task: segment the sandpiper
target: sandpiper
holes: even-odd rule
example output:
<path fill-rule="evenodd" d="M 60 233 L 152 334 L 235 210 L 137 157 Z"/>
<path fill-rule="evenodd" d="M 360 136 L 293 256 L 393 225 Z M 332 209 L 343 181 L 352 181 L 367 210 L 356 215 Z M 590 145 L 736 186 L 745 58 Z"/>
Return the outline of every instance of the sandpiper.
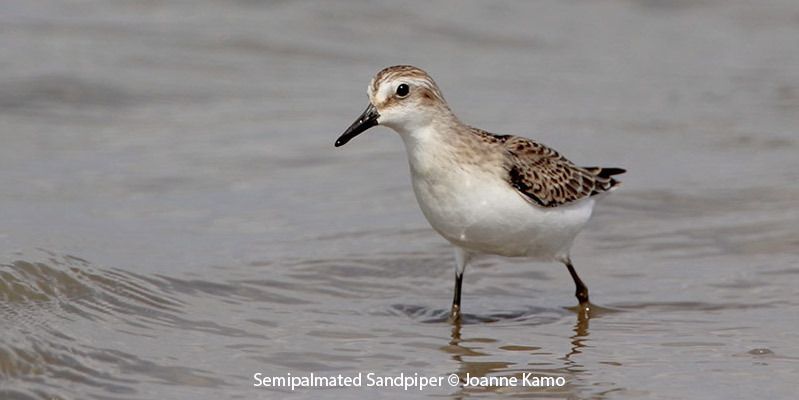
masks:
<path fill-rule="evenodd" d="M 468 261 L 474 254 L 492 254 L 513 257 L 524 257 L 545 261 L 558 261 L 565 264 L 576 286 L 576 296 L 582 309 L 587 310 L 589 306 L 588 290 L 575 271 L 569 255 L 573 240 L 589 219 L 597 196 L 615 189 L 621 183 L 611 177 L 626 171 L 620 168 L 578 167 L 551 148 L 524 137 L 494 134 L 462 123 L 450 109 L 437 85 L 425 71 L 414 66 L 401 65 L 385 68 L 376 74 L 367 89 L 370 103 L 362 114 L 335 142 L 336 147 L 342 146 L 361 133 L 376 125 L 383 125 L 399 133 L 404 142 L 409 162 L 413 189 L 422 212 L 434 229 L 455 246 L 455 287 L 450 319 L 456 322 L 460 317 L 462 279 Z"/>

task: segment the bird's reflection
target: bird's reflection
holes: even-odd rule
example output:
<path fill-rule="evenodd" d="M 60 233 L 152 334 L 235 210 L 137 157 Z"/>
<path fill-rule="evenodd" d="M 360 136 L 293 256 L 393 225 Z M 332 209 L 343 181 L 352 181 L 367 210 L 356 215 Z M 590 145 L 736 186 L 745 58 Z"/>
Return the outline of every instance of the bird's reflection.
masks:
<path fill-rule="evenodd" d="M 505 371 L 507 372 L 514 363 L 497 361 L 466 361 L 465 357 L 471 360 L 475 357 L 488 356 L 490 355 L 484 352 L 478 351 L 478 345 L 469 346 L 464 343 L 478 343 L 482 344 L 496 342 L 498 340 L 487 338 L 476 338 L 464 340 L 461 336 L 462 324 L 459 320 L 452 323 L 451 338 L 448 345 L 444 350 L 452 354 L 452 359 L 459 363 L 459 367 L 456 373 L 460 379 L 461 384 L 457 391 L 451 395 L 453 399 L 463 399 L 468 393 L 479 392 L 486 392 L 495 391 L 500 388 L 489 387 L 485 388 L 465 387 L 467 375 L 473 377 L 480 377 L 492 375 Z"/>
<path fill-rule="evenodd" d="M 589 309 L 572 309 L 576 315 L 576 319 L 569 336 L 569 350 L 563 357 L 557 358 L 564 363 L 554 368 L 529 368 L 531 364 L 545 365 L 547 362 L 537 362 L 531 359 L 529 363 L 521 365 L 517 362 L 489 361 L 475 361 L 475 357 L 491 356 L 495 355 L 480 350 L 488 343 L 497 343 L 498 340 L 491 338 L 463 338 L 463 329 L 469 329 L 459 321 L 452 322 L 450 342 L 441 349 L 450 354 L 453 360 L 459 363 L 458 369 L 455 373 L 461 378 L 461 384 L 459 390 L 451 396 L 458 399 L 475 392 L 515 392 L 524 391 L 545 392 L 556 397 L 573 397 L 576 388 L 573 382 L 581 375 L 586 373 L 584 366 L 579 363 L 579 355 L 585 351 L 589 337 L 589 321 L 602 313 L 600 308 L 593 306 Z M 567 384 L 563 387 L 539 387 L 515 387 L 511 388 L 499 387 L 469 387 L 464 385 L 467 374 L 471 377 L 498 376 L 514 376 L 521 380 L 522 375 L 530 372 L 537 376 L 566 377 Z M 539 356 L 535 352 L 542 347 L 532 346 L 515 346 L 531 353 L 531 358 Z"/>
<path fill-rule="evenodd" d="M 577 318 L 576 322 L 572 330 L 574 334 L 570 336 L 571 342 L 571 351 L 562 358 L 570 368 L 576 367 L 580 367 L 573 358 L 582 353 L 582 349 L 587 345 L 584 343 L 588 341 L 589 327 L 589 322 L 592 316 L 598 316 L 600 308 L 592 305 L 586 308 L 578 307 L 575 311 Z"/>
<path fill-rule="evenodd" d="M 452 321 L 451 339 L 449 343 L 452 346 L 459 346 L 461 339 L 461 331 L 462 325 L 460 319 L 457 320 L 453 322 Z"/>

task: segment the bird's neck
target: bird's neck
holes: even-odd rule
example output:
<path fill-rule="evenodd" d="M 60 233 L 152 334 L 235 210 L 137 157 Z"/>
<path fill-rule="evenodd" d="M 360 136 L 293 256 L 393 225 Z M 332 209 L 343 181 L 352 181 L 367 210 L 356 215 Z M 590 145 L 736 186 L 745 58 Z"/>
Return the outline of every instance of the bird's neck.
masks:
<path fill-rule="evenodd" d="M 402 138 L 408 151 L 415 151 L 419 150 L 424 151 L 446 146 L 448 140 L 460 134 L 461 128 L 463 124 L 453 117 L 445 119 L 439 118 L 432 119 L 423 123 L 419 123 L 414 125 L 398 127 L 394 129 Z"/>
<path fill-rule="evenodd" d="M 405 130 L 397 129 L 405 145 L 412 174 L 419 176 L 428 176 L 457 165 L 460 161 L 463 151 L 463 145 L 471 140 L 473 135 L 469 127 L 454 118 L 446 121 L 438 119 L 428 124 Z"/>

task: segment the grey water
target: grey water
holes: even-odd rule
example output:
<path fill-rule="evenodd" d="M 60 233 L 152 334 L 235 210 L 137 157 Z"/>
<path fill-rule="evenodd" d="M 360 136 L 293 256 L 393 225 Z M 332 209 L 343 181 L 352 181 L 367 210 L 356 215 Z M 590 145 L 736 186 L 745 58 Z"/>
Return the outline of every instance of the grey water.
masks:
<path fill-rule="evenodd" d="M 410 2 L 160 1 L 3 2 L 0 12 L 0 399 L 178 399 L 470 397 L 599 398 L 795 398 L 799 359 L 799 3 L 792 1 L 608 1 L 588 2 Z M 376 71 L 393 64 L 414 64 L 430 72 L 459 117 L 489 131 L 527 136 L 556 148 L 579 165 L 624 166 L 623 187 L 601 201 L 571 255 L 601 312 L 586 319 L 568 309 L 575 304 L 571 279 L 562 265 L 484 257 L 465 272 L 463 325 L 444 322 L 452 294 L 452 250 L 426 223 L 413 198 L 403 144 L 391 130 L 377 127 L 337 150 L 331 144 L 366 106 L 365 86 Z M 512 377 L 526 373 L 565 378 L 566 385 L 557 388 L 444 386 L 421 391 L 392 388 L 254 388 L 256 372 L 272 375 L 401 374 Z"/>

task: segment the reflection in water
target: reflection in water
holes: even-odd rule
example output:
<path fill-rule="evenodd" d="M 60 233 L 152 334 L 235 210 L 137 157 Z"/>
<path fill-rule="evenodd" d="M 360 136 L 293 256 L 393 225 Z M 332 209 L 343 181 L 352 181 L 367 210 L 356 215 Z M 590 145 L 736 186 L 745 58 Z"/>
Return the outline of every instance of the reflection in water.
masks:
<path fill-rule="evenodd" d="M 564 356 L 563 359 L 565 361 L 568 368 L 573 371 L 577 368 L 583 368 L 572 358 L 582 353 L 582 349 L 587 345 L 584 343 L 588 341 L 588 333 L 590 316 L 592 308 L 590 309 L 586 310 L 580 309 L 576 314 L 577 320 L 573 328 L 574 334 L 570 336 L 571 342 L 571 351 Z"/>
<path fill-rule="evenodd" d="M 501 373 L 508 370 L 514 363 L 504 362 L 494 362 L 488 361 L 482 362 L 466 360 L 469 357 L 479 357 L 488 356 L 489 354 L 478 351 L 478 346 L 469 346 L 465 343 L 471 342 L 476 343 L 494 343 L 498 341 L 489 338 L 477 339 L 479 338 L 463 340 L 461 336 L 462 323 L 459 321 L 455 321 L 452 326 L 451 339 L 448 346 L 444 348 L 445 351 L 452 354 L 452 359 L 459 363 L 458 371 L 456 372 L 460 379 L 461 384 L 459 390 L 453 396 L 453 398 L 462 399 L 467 392 L 492 391 L 501 390 L 502 388 L 487 387 L 485 388 L 468 388 L 464 386 L 467 376 L 476 377 L 488 376 L 492 374 Z"/>
<path fill-rule="evenodd" d="M 554 368 L 528 368 L 529 365 L 547 364 L 544 362 L 539 363 L 531 360 L 525 364 L 508 361 L 473 361 L 472 357 L 489 357 L 497 351 L 482 351 L 484 346 L 500 342 L 491 338 L 477 338 L 463 339 L 462 330 L 470 325 L 457 321 L 451 324 L 451 341 L 441 349 L 452 356 L 450 357 L 460 365 L 456 373 L 460 378 L 461 384 L 459 389 L 452 397 L 458 399 L 466 397 L 470 393 L 494 392 L 501 393 L 516 393 L 520 392 L 531 393 L 545 393 L 550 396 L 567 398 L 572 397 L 577 386 L 575 382 L 581 374 L 586 374 L 586 368 L 576 359 L 586 349 L 589 333 L 589 320 L 603 314 L 605 309 L 593 306 L 589 309 L 577 310 L 575 323 L 572 328 L 573 333 L 570 337 L 570 351 L 560 358 L 563 362 L 562 366 Z M 562 387 L 504 387 L 500 386 L 476 387 L 466 385 L 467 376 L 471 378 L 492 376 L 515 377 L 520 383 L 526 373 L 539 377 L 562 377 L 566 379 L 566 385 Z M 541 347 L 530 345 L 503 345 L 496 348 L 499 350 L 523 352 L 532 355 L 549 355 L 541 351 Z"/>

